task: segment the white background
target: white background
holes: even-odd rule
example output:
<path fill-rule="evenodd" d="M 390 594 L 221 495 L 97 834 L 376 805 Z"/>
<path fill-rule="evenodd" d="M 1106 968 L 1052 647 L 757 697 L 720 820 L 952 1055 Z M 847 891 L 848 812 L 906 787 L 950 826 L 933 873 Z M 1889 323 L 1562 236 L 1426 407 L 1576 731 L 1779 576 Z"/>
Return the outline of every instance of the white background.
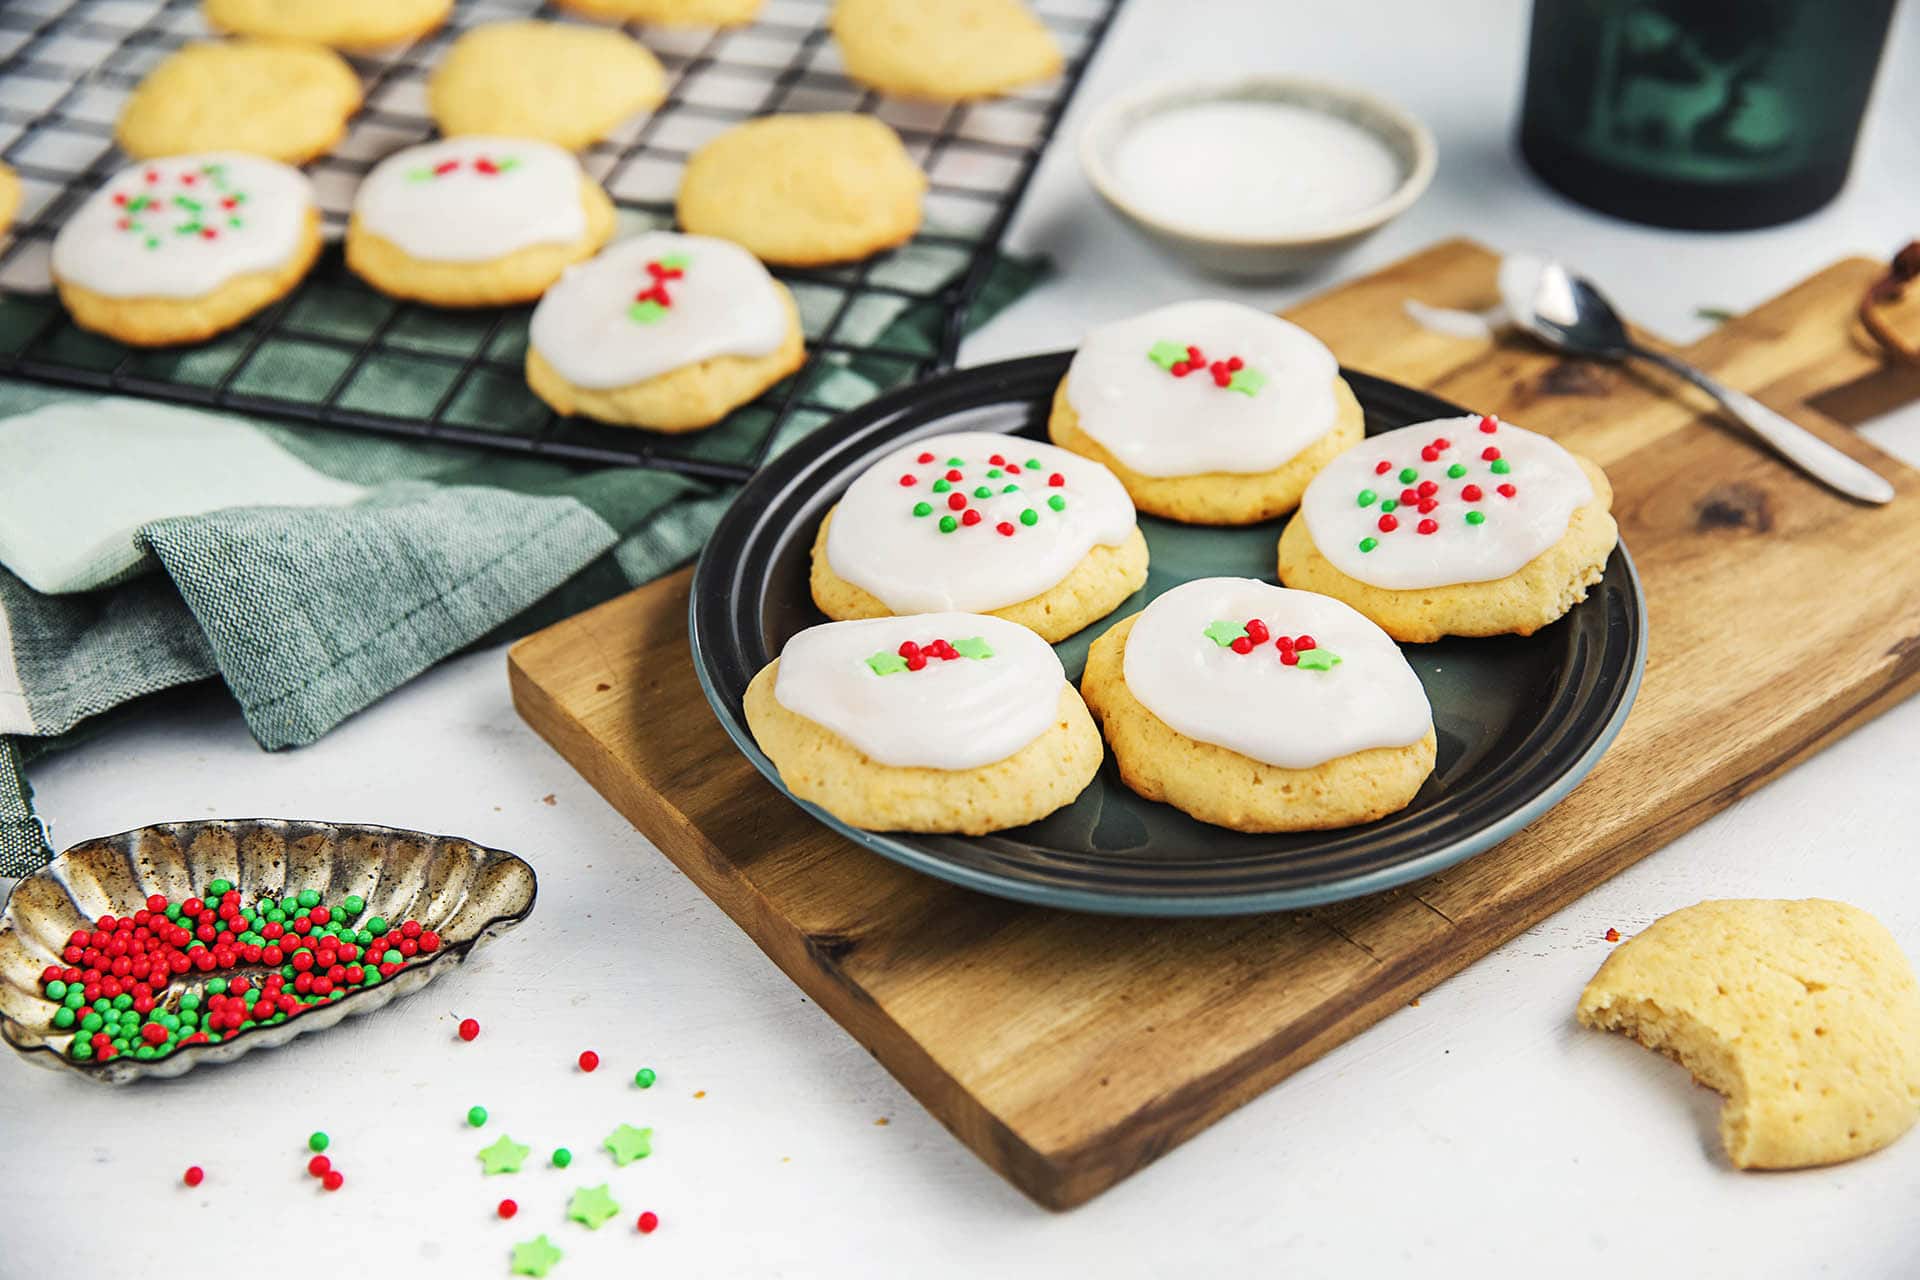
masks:
<path fill-rule="evenodd" d="M 1732 1172 L 1714 1137 L 1715 1098 L 1661 1058 L 1572 1025 L 1574 999 L 1607 950 L 1606 928 L 1630 932 L 1703 896 L 1833 896 L 1868 907 L 1920 956 L 1913 806 L 1920 706 L 1903 706 L 1526 934 L 1092 1203 L 1065 1216 L 1040 1211 L 964 1150 L 515 717 L 499 650 L 449 663 L 303 752 L 259 753 L 228 702 L 199 693 L 165 700 L 148 718 L 33 773 L 59 845 L 160 819 L 259 814 L 363 820 L 460 833 L 526 854 L 542 874 L 538 912 L 469 966 L 378 1016 L 181 1081 L 110 1091 L 0 1060 L 0 1275 L 94 1277 L 156 1257 L 243 1251 L 247 1267 L 340 1275 L 372 1265 L 417 1275 L 505 1275 L 508 1245 L 543 1230 L 569 1253 L 554 1276 L 1639 1274 L 1888 1277 L 1920 1274 L 1920 1137 L 1843 1168 L 1766 1176 Z M 1131 0 L 1075 111 L 1150 78 L 1256 70 L 1309 71 L 1386 91 L 1428 121 L 1440 140 L 1439 178 L 1423 202 L 1338 269 L 1355 273 L 1462 230 L 1500 248 L 1549 248 L 1573 259 L 1616 295 L 1626 313 L 1674 337 L 1696 335 L 1695 306 L 1747 307 L 1847 252 L 1885 256 L 1920 228 L 1920 9 L 1903 7 L 1852 184 L 1836 205 L 1797 226 L 1736 235 L 1674 234 L 1606 221 L 1553 197 L 1518 169 L 1508 147 L 1524 52 L 1525 5 L 1500 2 Z M 968 362 L 1071 345 L 1087 324 L 1216 287 L 1151 256 L 1091 199 L 1066 145 L 1047 158 L 1015 242 L 1054 257 L 1059 275 L 969 344 Z M 607 1178 L 627 1214 L 595 1234 L 561 1220 L 566 1193 Z M 537 1147 L 526 1173 L 482 1180 L 472 1153 L 502 1130 Z M 594 1147 L 621 1120 L 656 1128 L 656 1155 L 619 1172 Z M 305 1133 L 327 1128 L 348 1187 L 328 1197 L 304 1175 Z M 1920 458 L 1920 424 L 1910 415 L 1879 435 Z M 1281 306 L 1323 282 L 1245 291 L 1251 302 Z M 471 1046 L 452 1038 L 456 1015 L 478 1016 L 486 1032 Z M 536 1164 L 561 1142 L 580 1157 L 564 1174 Z M 590 1045 L 606 1063 L 590 1077 L 570 1065 Z M 482 1135 L 463 1127 L 473 1102 L 495 1117 Z M 630 1225 L 643 1207 L 664 1219 L 650 1239 Z M 197 1193 L 177 1181 L 190 1161 L 209 1171 Z M 490 1216 L 502 1194 L 523 1206 L 512 1224 Z M 648 1094 L 629 1082 L 642 1063 L 661 1075 Z"/>

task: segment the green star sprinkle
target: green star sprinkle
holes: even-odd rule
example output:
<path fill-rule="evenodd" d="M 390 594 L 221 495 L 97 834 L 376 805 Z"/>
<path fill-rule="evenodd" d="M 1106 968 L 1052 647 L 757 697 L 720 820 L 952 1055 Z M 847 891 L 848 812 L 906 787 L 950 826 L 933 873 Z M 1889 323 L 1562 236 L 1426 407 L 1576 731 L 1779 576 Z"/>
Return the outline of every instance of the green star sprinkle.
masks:
<path fill-rule="evenodd" d="M 617 1165 L 623 1166 L 650 1155 L 652 1130 L 648 1128 L 636 1128 L 623 1123 L 604 1139 L 603 1145 L 611 1154 Z"/>
<path fill-rule="evenodd" d="M 563 1258 L 563 1251 L 553 1245 L 543 1233 L 535 1239 L 512 1246 L 511 1274 L 544 1277 L 552 1266 Z"/>
<path fill-rule="evenodd" d="M 651 299 L 634 302 L 628 309 L 629 318 L 638 324 L 649 325 L 656 323 L 665 317 L 666 311 L 659 303 Z"/>
<path fill-rule="evenodd" d="M 1220 647 L 1228 647 L 1236 640 L 1247 635 L 1245 628 L 1241 624 L 1223 620 L 1214 620 L 1204 630 L 1204 634 Z"/>
<path fill-rule="evenodd" d="M 1154 343 L 1148 353 L 1149 360 L 1164 370 L 1170 370 L 1174 364 L 1186 361 L 1187 353 L 1185 346 L 1168 340 L 1161 340 Z"/>
<path fill-rule="evenodd" d="M 984 638 L 976 636 L 962 639 L 952 642 L 954 649 L 964 657 L 971 659 L 988 659 L 994 657 L 994 652 Z"/>
<path fill-rule="evenodd" d="M 577 1189 L 569 1201 L 567 1217 L 592 1229 L 596 1230 L 607 1221 L 620 1213 L 620 1207 L 610 1196 L 607 1183 L 595 1187 Z"/>
<path fill-rule="evenodd" d="M 1251 368 L 1243 367 L 1231 376 L 1227 389 L 1250 397 L 1256 396 L 1268 380 L 1267 376 Z"/>
<path fill-rule="evenodd" d="M 1302 669 L 1325 671 L 1340 663 L 1342 659 L 1337 655 L 1326 649 L 1316 648 L 1298 654 L 1297 666 Z"/>
<path fill-rule="evenodd" d="M 906 660 L 894 651 L 879 651 L 865 660 L 866 664 L 878 676 L 887 676 L 908 670 Z"/>
<path fill-rule="evenodd" d="M 483 1172 L 487 1175 L 518 1172 L 531 1147 L 513 1142 L 510 1136 L 503 1134 L 495 1143 L 479 1152 L 477 1157 L 483 1162 Z"/>

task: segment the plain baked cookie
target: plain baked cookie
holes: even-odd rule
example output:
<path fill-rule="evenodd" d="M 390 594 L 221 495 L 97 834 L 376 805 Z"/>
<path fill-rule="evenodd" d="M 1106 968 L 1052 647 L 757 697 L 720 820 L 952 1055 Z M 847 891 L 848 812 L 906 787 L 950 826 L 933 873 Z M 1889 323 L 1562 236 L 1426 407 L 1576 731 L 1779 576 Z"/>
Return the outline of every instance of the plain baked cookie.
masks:
<path fill-rule="evenodd" d="M 310 183 L 297 169 L 259 157 L 232 152 L 156 159 L 124 169 L 81 204 L 56 235 L 50 267 L 63 303 L 79 326 L 136 346 L 159 346 L 200 341 L 233 326 L 285 295 L 306 275 L 322 247 L 319 218 Z"/>
<path fill-rule="evenodd" d="M 504 305 L 535 300 L 570 266 L 595 254 L 612 236 L 616 219 L 612 202 L 567 150 L 537 140 L 465 136 L 397 151 L 373 169 L 357 190 L 346 240 L 347 266 L 383 293 L 449 307 Z"/>
<path fill-rule="evenodd" d="M 920 227 L 926 179 L 891 128 L 871 116 L 845 113 L 759 117 L 731 128 L 700 147 L 686 165 L 678 195 L 677 218 L 686 231 L 732 239 L 766 262 L 794 266 L 814 266 L 858 260 L 908 241 Z"/>
<path fill-rule="evenodd" d="M 801 632 L 748 686 L 743 706 L 752 734 L 792 794 L 859 828 L 977 835 L 1033 822 L 1072 802 L 1095 778 L 1103 755 L 1099 734 L 1051 648 L 1030 631 L 999 619 L 955 612 L 906 618 L 830 623 Z"/>
<path fill-rule="evenodd" d="M 1056 75 L 1062 68 L 1061 52 L 1045 26 L 1018 0 L 837 0 L 829 22 L 849 77 L 884 93 L 910 98 L 947 102 L 994 96 Z"/>
<path fill-rule="evenodd" d="M 1119 621 L 1091 645 L 1082 680 L 1082 693 L 1111 747 L 1123 782 L 1142 797 L 1171 805 L 1204 822 L 1250 833 L 1340 828 L 1372 821 L 1406 807 L 1434 768 L 1437 744 L 1428 703 L 1419 681 L 1390 639 L 1358 613 L 1333 600 L 1244 578 L 1190 581 L 1160 596 L 1142 612 Z"/>
<path fill-rule="evenodd" d="M 728 27 L 748 24 L 757 14 L 764 0 L 557 0 L 561 8 L 590 17 L 620 22 L 635 21 L 648 24 L 673 27 Z"/>
<path fill-rule="evenodd" d="M 1680 1062 L 1698 1081 L 1726 1096 L 1719 1127 L 1728 1158 L 1739 1168 L 1797 1168 L 1845 1161 L 1889 1145 L 1920 1119 L 1920 983 L 1894 939 L 1872 915 L 1842 902 L 1811 900 L 1711 900 L 1668 914 L 1611 953 L 1580 997 L 1577 1020 L 1585 1026 L 1622 1032 Z"/>
<path fill-rule="evenodd" d="M 1369 438 L 1327 465 L 1314 479 L 1278 544 L 1278 573 L 1285 585 L 1333 596 L 1355 607 L 1401 642 L 1426 643 L 1448 636 L 1529 635 L 1563 617 L 1601 577 L 1618 538 L 1607 477 L 1597 465 L 1540 436 L 1486 416 L 1426 422 Z"/>
<path fill-rule="evenodd" d="M 455 41 L 429 79 L 428 109 L 445 135 L 476 134 L 532 137 L 577 150 L 604 137 L 630 116 L 658 105 L 665 93 L 665 76 L 659 62 L 642 46 L 616 30 L 529 20 L 494 23 L 473 28 Z"/>
<path fill-rule="evenodd" d="M 452 8 L 453 0 L 270 0 L 203 0 L 203 11 L 210 27 L 235 34 L 308 41 L 350 50 L 376 49 L 408 42 L 439 28 Z"/>
<path fill-rule="evenodd" d="M 839 620 L 960 610 L 1006 618 L 1056 643 L 1112 612 L 1145 583 L 1149 553 L 1130 502 L 1110 471 L 1050 445 L 992 433 L 957 433 L 922 439 L 897 447 L 863 472 L 822 521 L 812 549 L 810 583 L 814 603 L 828 616 Z"/>
<path fill-rule="evenodd" d="M 11 226 L 19 207 L 21 191 L 19 181 L 14 171 L 4 163 L 0 163 L 0 234 L 4 234 Z"/>
<path fill-rule="evenodd" d="M 269 39 L 238 39 L 186 44 L 155 67 L 126 100 L 116 126 L 115 139 L 130 156 L 141 158 L 219 151 L 249 152 L 291 164 L 301 164 L 328 151 L 341 137 L 362 99 L 359 78 L 340 56 L 318 45 Z"/>

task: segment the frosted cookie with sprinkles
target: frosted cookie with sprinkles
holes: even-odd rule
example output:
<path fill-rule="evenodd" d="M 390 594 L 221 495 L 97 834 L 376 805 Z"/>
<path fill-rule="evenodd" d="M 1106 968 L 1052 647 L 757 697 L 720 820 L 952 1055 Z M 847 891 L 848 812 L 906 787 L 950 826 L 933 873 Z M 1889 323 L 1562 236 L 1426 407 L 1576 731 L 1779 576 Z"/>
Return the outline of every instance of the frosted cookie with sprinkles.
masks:
<path fill-rule="evenodd" d="M 372 50 L 409 42 L 438 28 L 452 9 L 452 0 L 315 0 L 203 0 L 203 12 L 210 26 L 234 34 L 308 41 L 349 50 Z"/>
<path fill-rule="evenodd" d="M 1419 680 L 1389 636 L 1339 600 L 1247 579 L 1213 578 L 1185 582 L 1106 631 L 1089 650 L 1081 687 L 1128 787 L 1148 799 L 1171 804 L 1203 822 L 1252 833 L 1340 828 L 1378 819 L 1407 806 L 1434 768 L 1437 744 L 1429 704 Z"/>
<path fill-rule="evenodd" d="M 1285 585 L 1329 594 L 1354 606 L 1402 642 L 1430 642 L 1445 636 L 1529 635 L 1565 615 L 1599 579 L 1617 540 L 1610 486 L 1602 469 L 1550 439 L 1488 416 L 1429 421 L 1368 438 L 1328 464 L 1314 479 L 1279 542 L 1278 573 Z"/>
<path fill-rule="evenodd" d="M 1052 35 L 1021 0 L 836 0 L 829 22 L 849 77 L 885 94 L 930 101 L 953 102 L 996 96 L 1058 75 L 1063 59 Z"/>
<path fill-rule="evenodd" d="M 1317 470 L 1364 436 L 1364 417 L 1331 352 L 1308 332 L 1271 314 L 1227 301 L 1198 300 L 1166 306 L 1094 329 L 1083 342 L 1055 396 L 1047 431 L 1054 443 L 1103 463 L 1119 477 L 1141 512 L 1190 523 L 1246 525 L 1292 511 Z"/>
<path fill-rule="evenodd" d="M 634 114 L 656 107 L 665 97 L 665 72 L 650 52 L 620 31 L 570 24 L 529 20 L 490 23 L 472 28 L 457 39 L 433 71 L 427 88 L 430 113 L 445 135 L 479 134 L 537 138 L 575 151 L 601 139 Z"/>
<path fill-rule="evenodd" d="M 998 618 L 960 612 L 827 623 L 799 633 L 750 683 L 743 701 L 749 728 L 791 792 L 854 826 L 870 829 L 981 834 L 1033 822 L 1072 802 L 1096 776 L 1103 754 L 1099 734 L 1051 647 L 1030 630 Z"/>
<path fill-rule="evenodd" d="M 655 231 L 617 243 L 592 260 L 569 268 L 536 306 L 530 325 L 526 372 L 530 388 L 558 412 L 666 432 L 685 432 L 709 426 L 799 368 L 805 359 L 803 335 L 793 295 L 742 247 L 717 239 Z"/>
<path fill-rule="evenodd" d="M 144 158 L 216 151 L 247 152 L 298 165 L 325 153 L 340 140 L 363 95 L 358 77 L 340 55 L 314 44 L 268 39 L 235 39 L 185 44 L 154 68 L 126 100 L 116 125 L 115 139 L 130 156 Z"/>
<path fill-rule="evenodd" d="M 812 549 L 811 592 L 816 605 L 830 618 L 851 619 L 959 610 L 993 615 L 1029 627 L 1050 642 L 1059 641 L 1110 613 L 1145 583 L 1149 555 L 1131 502 L 1117 479 L 1105 467 L 1052 446 L 995 433 L 959 433 L 926 438 L 894 449 L 860 475 L 823 520 Z"/>
<path fill-rule="evenodd" d="M 612 235 L 616 219 L 611 201 L 568 151 L 533 139 L 465 136 L 397 151 L 375 167 L 356 192 L 345 245 L 348 266 L 381 292 L 441 306 L 503 305 L 537 299 L 569 265 L 594 255 Z"/>
<path fill-rule="evenodd" d="M 308 272 L 322 247 L 318 216 L 310 183 L 297 169 L 258 156 L 218 153 L 153 160 L 124 169 L 86 200 L 60 230 L 52 245 L 51 270 L 62 301 L 78 325 L 133 345 L 156 346 L 201 341 L 235 325 L 288 293 Z"/>

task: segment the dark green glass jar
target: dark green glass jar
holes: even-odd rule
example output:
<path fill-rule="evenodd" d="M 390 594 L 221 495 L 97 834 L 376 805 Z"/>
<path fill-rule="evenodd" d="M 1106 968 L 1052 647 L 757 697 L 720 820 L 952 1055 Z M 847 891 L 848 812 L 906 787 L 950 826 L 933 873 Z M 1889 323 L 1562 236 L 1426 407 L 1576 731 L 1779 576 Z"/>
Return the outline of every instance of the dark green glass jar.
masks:
<path fill-rule="evenodd" d="M 1519 143 L 1523 157 L 1544 181 L 1583 204 L 1620 217 L 1669 227 L 1731 229 L 1771 225 L 1809 214 L 1833 199 L 1844 183 L 1896 0 L 1536 0 Z"/>

